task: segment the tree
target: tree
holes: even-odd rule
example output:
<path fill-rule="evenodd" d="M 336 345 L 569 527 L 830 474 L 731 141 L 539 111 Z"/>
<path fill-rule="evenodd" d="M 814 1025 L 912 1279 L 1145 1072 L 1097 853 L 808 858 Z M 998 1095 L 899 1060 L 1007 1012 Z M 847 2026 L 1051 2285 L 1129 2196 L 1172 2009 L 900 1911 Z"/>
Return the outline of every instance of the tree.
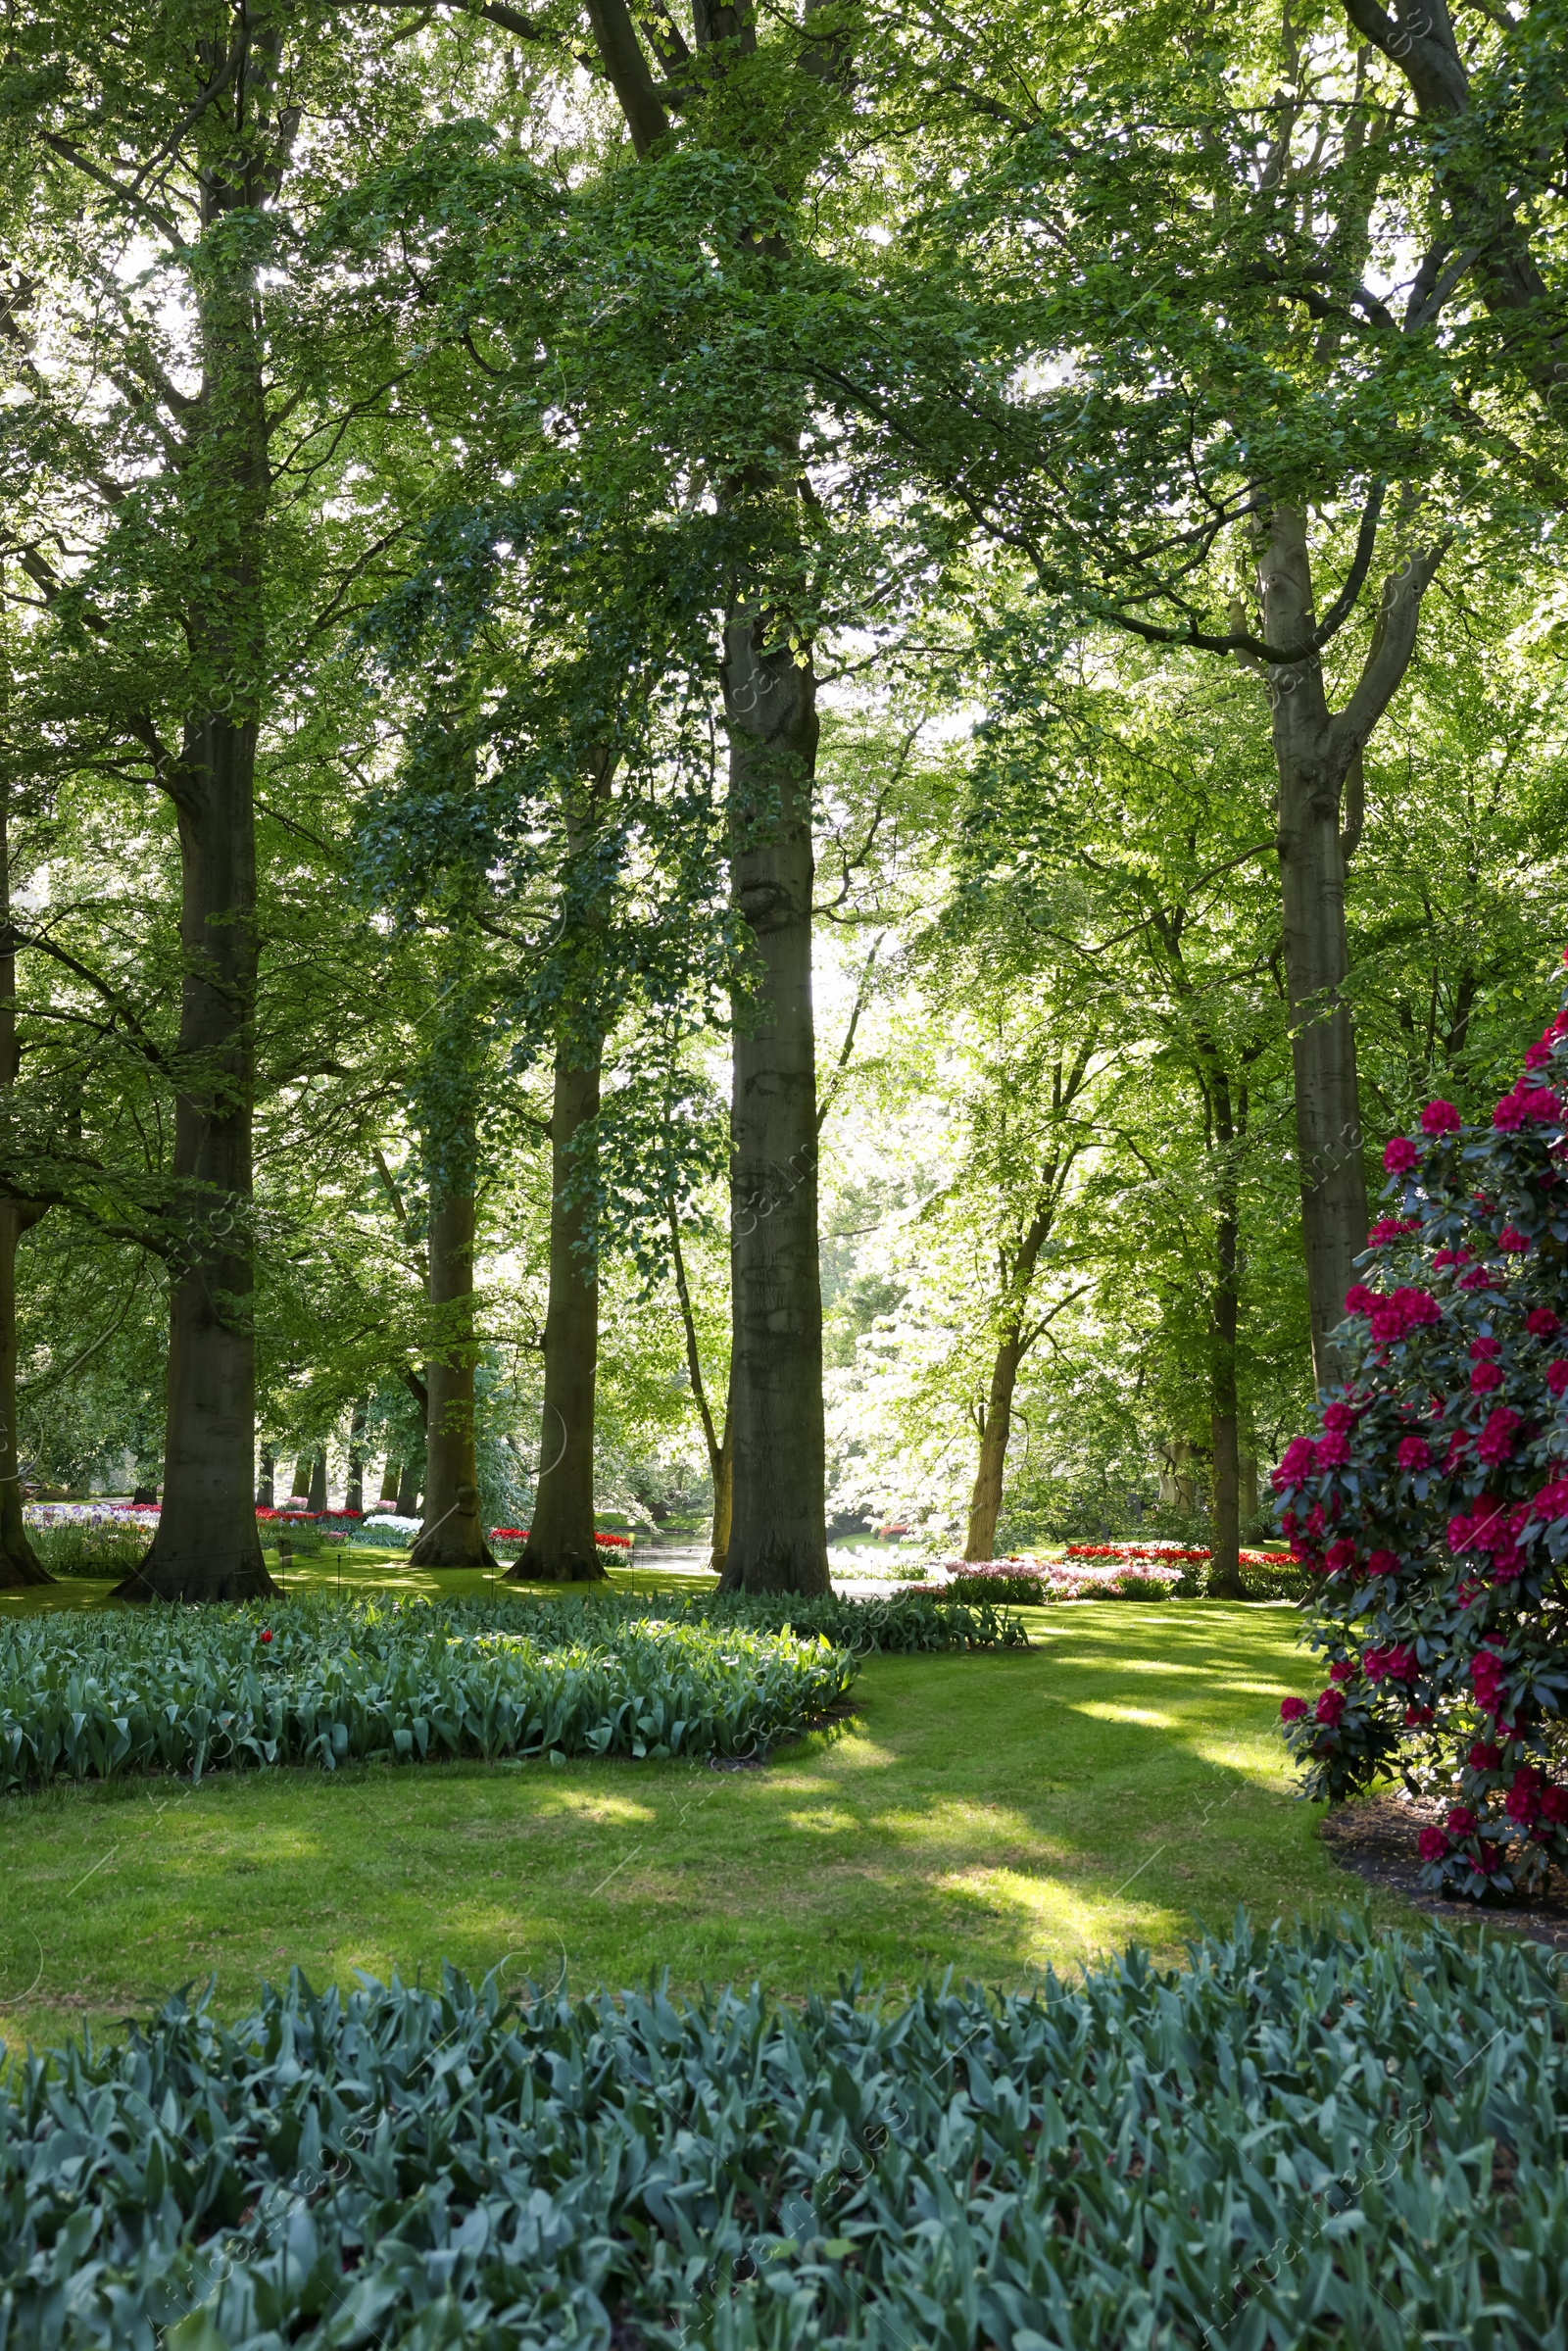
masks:
<path fill-rule="evenodd" d="M 888 282 L 883 364 L 854 363 L 864 411 L 992 538 L 1026 559 L 1042 591 L 1035 640 L 1050 660 L 1089 618 L 1159 645 L 1193 647 L 1245 663 L 1266 688 L 1277 789 L 1277 847 L 1314 1356 L 1322 1380 L 1335 1370 L 1331 1333 L 1365 1231 L 1365 1192 L 1345 917 L 1346 872 L 1362 837 L 1364 750 L 1407 672 L 1427 593 L 1462 528 L 1468 547 L 1494 528 L 1528 544 L 1534 508 L 1560 499 L 1560 434 L 1539 394 L 1551 383 L 1561 324 L 1543 272 L 1561 208 L 1535 202 L 1564 93 L 1527 30 L 1472 14 L 1466 65 L 1445 9 L 1393 23 L 1369 0 L 1350 0 L 1368 48 L 1267 2 L 1195 41 L 1170 18 L 1109 18 L 1093 29 L 1043 27 L 1028 99 L 1010 81 L 1011 44 L 978 56 L 971 108 L 992 122 L 989 163 L 941 199 Z M 1423 120 L 1410 123 L 1401 82 L 1419 93 Z M 952 294 L 945 327 L 932 288 Z"/>

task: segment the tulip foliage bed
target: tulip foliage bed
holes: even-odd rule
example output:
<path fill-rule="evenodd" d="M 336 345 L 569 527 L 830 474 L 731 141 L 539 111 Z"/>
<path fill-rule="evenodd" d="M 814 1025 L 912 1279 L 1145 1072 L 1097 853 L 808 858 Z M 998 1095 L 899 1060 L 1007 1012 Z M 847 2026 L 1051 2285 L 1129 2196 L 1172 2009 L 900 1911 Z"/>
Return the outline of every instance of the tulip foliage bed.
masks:
<path fill-rule="evenodd" d="M 533 1620 L 514 1602 L 349 1604 L 299 1598 L 239 1608 L 55 1613 L 0 1623 L 0 1790 L 26 1789 L 60 1778 L 106 1779 L 148 1769 L 196 1776 L 213 1769 L 306 1763 L 329 1769 L 351 1760 L 417 1761 L 448 1756 L 621 1755 L 646 1758 L 750 1751 L 821 1716 L 854 1682 L 854 1654 L 812 1635 L 727 1625 Z"/>
<path fill-rule="evenodd" d="M 198 1776 L 215 1769 L 466 1756 L 621 1755 L 644 1759 L 753 1752 L 821 1717 L 854 1684 L 857 1656 L 878 1649 L 938 1650 L 1024 1643 L 1022 1628 L 998 1608 L 940 1609 L 930 1600 L 754 1599 L 704 1594 L 664 1604 L 637 1594 L 570 1598 L 352 1601 L 297 1595 L 239 1608 L 65 1611 L 0 1621 L 0 1791 L 152 1770 Z"/>
<path fill-rule="evenodd" d="M 1320 1436 L 1294 1440 L 1274 1476 L 1294 1552 L 1315 1574 L 1308 1639 L 1329 1659 L 1329 1683 L 1314 1703 L 1290 1697 L 1281 1710 L 1309 1793 L 1342 1797 L 1397 1769 L 1412 1786 L 1453 1790 L 1446 1825 L 1421 1832 L 1424 1876 L 1431 1886 L 1474 1897 L 1532 1893 L 1568 1855 L 1568 1009 L 1528 1053 L 1523 1076 L 1482 1126 L 1467 1127 L 1449 1102 L 1428 1103 L 1417 1136 L 1395 1137 L 1385 1156 L 1396 1202 L 1373 1233 L 1367 1278 L 1347 1296 L 1349 1377 L 1324 1407 Z"/>
<path fill-rule="evenodd" d="M 330 2344 L 544 2351 L 544 2345 L 968 2351 L 1145 2343 L 1288 2351 L 1349 2342 L 1377 2351 L 1427 2341 L 1510 2351 L 1561 2342 L 1568 2073 L 1561 1992 L 1545 1955 L 1524 1945 L 1331 1931 L 1253 1933 L 1240 1920 L 1232 1937 L 1196 1946 L 1189 1971 L 1160 1973 L 1135 1953 L 1069 1984 L 1048 1977 L 1031 1997 L 927 1987 L 906 2006 L 815 1997 L 799 2013 L 727 1992 L 694 2009 L 658 1996 L 511 1999 L 448 1971 L 441 1990 L 375 1985 L 317 1998 L 296 1976 L 231 2030 L 176 2001 L 124 2041 L 18 2062 L 0 2086 L 0 2339 L 9 2351 L 89 2351 L 141 2343 L 178 2351 L 325 2351 Z"/>

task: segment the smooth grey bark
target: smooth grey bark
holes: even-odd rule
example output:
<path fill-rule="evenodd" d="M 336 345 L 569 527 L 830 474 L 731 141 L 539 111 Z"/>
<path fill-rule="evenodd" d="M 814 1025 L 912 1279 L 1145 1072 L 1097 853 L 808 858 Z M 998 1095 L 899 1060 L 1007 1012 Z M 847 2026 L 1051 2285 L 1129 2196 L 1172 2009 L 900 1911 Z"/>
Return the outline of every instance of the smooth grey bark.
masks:
<path fill-rule="evenodd" d="M 550 1129 L 552 1175 L 549 1276 L 539 1470 L 527 1543 L 508 1576 L 514 1581 L 582 1582 L 607 1578 L 594 1540 L 594 1444 L 599 1308 L 598 1271 L 589 1248 L 593 1212 L 578 1195 L 593 1172 L 584 1132 L 599 1111 L 602 1076 L 601 1050 L 581 1040 L 557 1046 Z"/>
<path fill-rule="evenodd" d="M 473 1258 L 475 1215 L 471 1173 L 450 1177 L 433 1204 L 429 1234 L 429 1300 L 440 1329 L 427 1368 L 428 1407 L 424 1523 L 410 1554 L 411 1564 L 444 1568 L 495 1566 L 496 1562 L 479 1520 L 475 1456 L 474 1408 Z"/>
<path fill-rule="evenodd" d="M 400 1466 L 397 1460 L 390 1455 L 385 1459 L 378 1499 L 381 1505 L 388 1506 L 395 1504 L 399 1492 Z"/>
<path fill-rule="evenodd" d="M 323 1512 L 327 1505 L 327 1462 L 325 1450 L 317 1451 L 312 1461 L 309 1486 L 307 1492 L 307 1507 L 314 1513 Z"/>
<path fill-rule="evenodd" d="M 421 1488 L 424 1476 L 424 1463 L 422 1451 L 411 1451 L 401 1465 L 399 1483 L 396 1494 L 396 1516 L 410 1518 L 417 1514 Z"/>
<path fill-rule="evenodd" d="M 275 1507 L 275 1454 L 270 1445 L 264 1444 L 260 1450 L 260 1463 L 256 1494 L 256 1499 L 258 1507 Z"/>
<path fill-rule="evenodd" d="M 1352 1015 L 1347 989 L 1346 877 L 1360 824 L 1355 806 L 1363 745 L 1406 670 L 1414 645 L 1422 600 L 1446 542 L 1410 554 L 1387 580 L 1369 653 L 1346 710 L 1329 710 L 1320 655 L 1269 666 L 1267 677 L 1278 786 L 1278 831 L 1285 967 L 1291 1019 L 1296 1129 L 1315 1380 L 1321 1389 L 1344 1376 L 1333 1339 L 1367 1233 L 1367 1199 Z M 1285 648 L 1303 645 L 1317 624 L 1305 516 L 1282 502 L 1271 514 L 1257 572 L 1266 642 Z"/>
<path fill-rule="evenodd" d="M 732 1501 L 722 1588 L 752 1592 L 824 1592 L 831 1589 L 826 1553 L 821 1306 L 818 1255 L 817 1111 L 811 973 L 813 858 L 812 787 L 819 728 L 810 660 L 767 639 L 765 619 L 746 606 L 731 611 L 726 629 L 723 688 L 730 743 L 729 793 L 732 900 L 755 939 L 761 979 L 753 999 L 737 1003 L 731 1100 Z"/>

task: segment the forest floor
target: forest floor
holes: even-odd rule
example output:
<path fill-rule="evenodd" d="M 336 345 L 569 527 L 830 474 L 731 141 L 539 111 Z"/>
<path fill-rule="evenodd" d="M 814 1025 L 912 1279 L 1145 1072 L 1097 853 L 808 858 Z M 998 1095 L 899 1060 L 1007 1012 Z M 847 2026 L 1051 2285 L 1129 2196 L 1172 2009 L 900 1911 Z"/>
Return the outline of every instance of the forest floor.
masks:
<path fill-rule="evenodd" d="M 218 2009 L 240 2013 L 259 1980 L 300 1965 L 314 1984 L 352 1983 L 355 1970 L 431 1979 L 442 1962 L 573 1988 L 643 1984 L 665 1969 L 678 1989 L 753 1978 L 790 1997 L 858 1968 L 866 1980 L 900 1987 L 945 1971 L 1011 1986 L 1137 1940 L 1167 1959 L 1202 1925 L 1225 1929 L 1240 1901 L 1261 1920 L 1355 1906 L 1369 1897 L 1334 1864 L 1316 1833 L 1321 1809 L 1297 1800 L 1276 1728 L 1280 1696 L 1313 1682 L 1288 1606 L 1084 1603 L 1023 1612 L 1035 1645 L 1023 1653 L 868 1658 L 847 1722 L 780 1749 L 763 1768 L 716 1770 L 684 1762 L 376 1766 L 63 1787 L 0 1803 L 0 2035 L 15 2048 L 154 2009 L 174 1986 L 215 1977 Z M 485 1578 L 426 1577 L 355 1562 L 345 1580 L 389 1589 L 484 1590 Z M 1373 1890 L 1375 1917 L 1411 1916 L 1396 1894 Z M 104 1588 L 75 1585 L 40 1597 L 92 1602 Z"/>

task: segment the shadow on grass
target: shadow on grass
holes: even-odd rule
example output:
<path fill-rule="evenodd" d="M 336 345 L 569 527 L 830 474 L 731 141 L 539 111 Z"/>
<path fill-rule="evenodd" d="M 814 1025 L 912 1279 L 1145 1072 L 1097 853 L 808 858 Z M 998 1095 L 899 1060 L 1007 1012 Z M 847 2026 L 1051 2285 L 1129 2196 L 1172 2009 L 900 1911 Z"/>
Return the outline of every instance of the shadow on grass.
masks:
<path fill-rule="evenodd" d="M 243 2008 L 258 1978 L 297 1961 L 318 1984 L 458 1964 L 554 1980 L 564 1962 L 572 1987 L 642 1983 L 667 1968 L 677 1988 L 752 1978 L 790 1997 L 855 1968 L 896 1986 L 944 1970 L 1011 1984 L 1140 1939 L 1168 1957 L 1203 1923 L 1227 1925 L 1239 1900 L 1262 1918 L 1346 1907 L 1348 1886 L 1315 1838 L 1316 1809 L 1296 1801 L 1276 1725 L 1279 1696 L 1313 1683 L 1291 1612 L 1197 1603 L 1143 1608 L 1104 1603 L 1030 1613 L 1042 1645 L 1028 1652 L 867 1660 L 852 1722 L 780 1750 L 765 1770 L 728 1774 L 686 1763 L 460 1764 L 218 1776 L 194 1788 L 178 1781 L 63 1789 L 4 1804 L 8 1894 L 0 1924 L 0 2033 L 41 2038 L 71 2023 L 147 2009 L 173 1984 L 216 1968 L 220 2011 Z"/>

